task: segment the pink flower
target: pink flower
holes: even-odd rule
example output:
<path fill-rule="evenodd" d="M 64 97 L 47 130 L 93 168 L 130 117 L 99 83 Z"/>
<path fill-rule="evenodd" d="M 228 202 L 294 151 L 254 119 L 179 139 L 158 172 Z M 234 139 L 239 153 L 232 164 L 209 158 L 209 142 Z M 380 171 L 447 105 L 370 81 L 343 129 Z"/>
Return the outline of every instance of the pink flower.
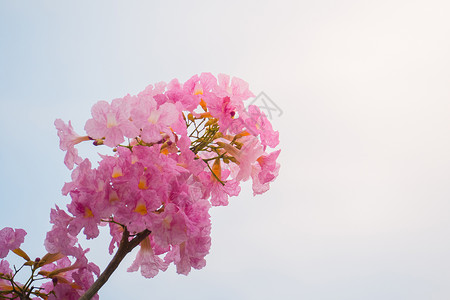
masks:
<path fill-rule="evenodd" d="M 204 257 L 208 254 L 211 244 L 211 239 L 209 235 L 198 236 L 191 239 L 179 245 L 174 245 L 171 251 L 166 255 L 165 260 L 167 262 L 174 262 L 178 274 L 188 275 L 190 272 L 192 267 L 196 269 L 201 269 L 206 265 L 206 261 Z"/>
<path fill-rule="evenodd" d="M 27 234 L 25 230 L 21 229 L 15 229 L 8 227 L 6 227 L 1 230 L 0 231 L 0 258 L 2 258 L 6 257 L 9 251 L 12 250 L 19 248 L 22 243 L 24 242 L 24 238 L 26 234 Z"/>
<path fill-rule="evenodd" d="M 63 189 L 63 193 L 69 193 L 72 199 L 71 203 L 67 205 L 68 210 L 74 217 L 68 224 L 68 233 L 73 236 L 77 236 L 81 229 L 84 228 L 84 232 L 89 240 L 99 235 L 98 226 L 102 218 L 109 217 L 110 207 L 108 202 L 109 192 L 111 188 L 100 175 L 96 169 L 92 170 L 90 162 L 86 159 L 76 168 L 72 174 L 73 182 L 66 183 Z"/>
<path fill-rule="evenodd" d="M 77 248 L 81 250 L 79 256 L 76 261 L 73 265 L 75 268 L 71 275 L 72 278 L 75 284 L 81 287 L 81 289 L 85 291 L 89 289 L 95 280 L 93 274 L 94 274 L 98 277 L 100 274 L 100 269 L 97 265 L 92 262 L 88 262 L 88 261 L 85 255 L 89 249 L 83 250 L 81 248 Z M 98 294 L 95 298 L 94 296 L 93 299 L 99 299 Z"/>
<path fill-rule="evenodd" d="M 59 283 L 54 287 L 52 295 L 50 294 L 47 300 L 56 300 L 60 299 L 69 300 L 78 300 L 81 296 L 77 289 L 76 289 L 69 284 Z"/>
<path fill-rule="evenodd" d="M 72 281 L 71 275 L 73 268 L 71 268 L 72 263 L 68 256 L 63 256 L 63 257 L 52 263 L 44 265 L 40 269 L 42 272 L 47 274 L 53 271 L 57 270 L 61 271 L 52 278 L 52 281 L 43 284 L 41 287 L 43 289 L 42 292 L 49 293 L 55 289 L 55 285 L 63 284 L 64 283 L 68 283 Z"/>
<path fill-rule="evenodd" d="M 145 98 L 139 98 L 136 107 L 131 112 L 133 122 L 137 127 L 141 129 L 141 138 L 148 143 L 155 143 L 162 140 L 161 132 L 163 132 L 170 136 L 173 135 L 169 127 L 175 122 L 177 121 L 179 113 L 175 105 L 171 103 L 164 103 L 158 107 L 156 102 L 152 97 L 148 98 Z"/>
<path fill-rule="evenodd" d="M 255 165 L 252 174 L 252 178 L 253 182 L 252 186 L 254 194 L 261 194 L 265 192 L 269 189 L 269 183 L 273 181 L 278 175 L 279 170 L 280 166 L 276 161 L 276 160 L 279 155 L 281 150 L 272 152 L 268 155 L 264 155 L 260 156 L 257 160 L 258 164 Z"/>
<path fill-rule="evenodd" d="M 188 220 L 183 211 L 180 210 L 174 203 L 169 203 L 164 206 L 164 210 L 155 221 L 152 225 L 152 234 L 156 243 L 162 247 L 166 247 L 170 244 L 179 244 L 187 239 L 187 232 L 186 234 L 187 224 Z"/>
<path fill-rule="evenodd" d="M 211 185 L 211 197 L 210 201 L 213 206 L 224 206 L 228 205 L 228 197 L 231 196 L 235 196 L 239 195 L 241 189 L 239 185 L 239 182 L 235 180 L 229 180 L 225 182 L 225 185 L 220 184 L 217 180 Z"/>
<path fill-rule="evenodd" d="M 233 132 L 238 130 L 243 125 L 237 123 L 236 117 L 244 110 L 243 101 L 254 95 L 249 91 L 247 82 L 235 77 L 232 79 L 230 85 L 230 76 L 222 74 L 218 75 L 219 84 L 217 84 L 217 79 L 209 73 L 202 73 L 198 81 L 194 81 L 195 77 L 186 83 L 185 85 L 188 91 L 199 97 L 204 103 L 200 102 L 201 106 L 206 106 L 213 117 L 218 119 L 218 123 L 220 127 L 221 132 L 226 132 L 230 127 Z"/>
<path fill-rule="evenodd" d="M 80 136 L 74 131 L 70 121 L 69 121 L 68 125 L 64 123 L 61 119 L 56 119 L 54 123 L 56 128 L 58 131 L 58 135 L 60 139 L 60 149 L 67 152 L 65 156 L 64 161 L 65 165 L 70 169 L 73 169 L 74 163 L 77 164 L 81 163 L 82 158 L 78 156 L 78 150 L 74 146 L 80 142 L 89 140 L 89 136 Z"/>
<path fill-rule="evenodd" d="M 0 260 L 0 277 L 3 278 L 8 278 L 6 277 L 12 278 L 13 276 L 13 271 L 9 266 L 9 265 L 8 261 L 4 260 Z M 10 298 L 13 299 L 13 295 L 11 294 L 5 294 L 5 291 L 11 291 L 13 290 L 10 281 L 5 279 L 0 279 L 0 292 L 2 292 L 2 296 L 6 298 L 7 300 L 10 296 Z M 17 298 L 16 298 L 14 299 L 19 299 Z"/>
<path fill-rule="evenodd" d="M 225 132 L 231 126 L 235 127 L 237 126 L 232 124 L 236 122 L 235 116 L 239 115 L 244 109 L 243 101 L 255 95 L 253 95 L 248 88 L 248 83 L 247 83 L 241 79 L 233 77 L 230 85 L 230 75 L 220 74 L 219 73 L 218 78 L 219 85 L 213 88 L 213 92 L 217 97 L 209 99 L 208 106 L 212 116 L 219 119 L 219 124 L 222 132 Z"/>
<path fill-rule="evenodd" d="M 218 74 L 218 80 L 219 84 L 216 90 L 217 94 L 222 97 L 229 96 L 233 102 L 237 103 L 241 103 L 239 106 L 243 105 L 242 101 L 246 100 L 254 95 L 249 89 L 248 83 L 241 79 L 233 76 L 230 83 L 230 76 L 225 74 Z"/>
<path fill-rule="evenodd" d="M 210 203 L 214 206 L 224 206 L 228 205 L 228 196 L 236 196 L 240 193 L 240 189 L 239 182 L 235 180 L 227 180 L 230 173 L 230 170 L 222 169 L 219 161 L 217 159 L 211 168 L 214 174 L 207 172 L 203 172 L 200 176 L 201 179 L 206 188 L 205 191 L 206 193 L 205 198 L 207 198 L 211 195 Z M 219 179 L 226 184 L 223 185 L 218 179 Z"/>
<path fill-rule="evenodd" d="M 69 224 L 73 219 L 64 211 L 60 209 L 56 205 L 56 209 L 52 209 L 50 215 L 50 221 L 53 225 L 51 230 L 47 234 L 44 243 L 46 250 L 50 253 L 56 253 L 60 252 L 64 254 L 68 254 L 72 252 L 76 242 L 77 242 L 77 237 L 70 235 L 67 228 Z"/>
<path fill-rule="evenodd" d="M 47 294 L 52 291 L 58 295 L 58 293 L 63 293 L 58 297 L 63 297 L 63 299 L 78 295 L 77 300 L 94 282 L 93 274 L 99 276 L 100 270 L 98 266 L 93 263 L 88 261 L 85 255 L 89 250 L 89 249 L 84 250 L 79 246 L 74 248 L 70 255 L 77 259 L 73 264 L 67 256 L 64 256 L 53 263 L 45 265 L 40 269 L 46 274 L 57 271 L 52 277 L 52 281 L 41 286 Z M 69 283 L 73 290 L 72 290 L 67 287 Z M 94 299 L 98 299 L 98 295 L 92 298 Z"/>
<path fill-rule="evenodd" d="M 154 253 L 150 241 L 150 237 L 146 237 L 140 244 L 140 248 L 134 261 L 131 266 L 126 270 L 129 272 L 134 272 L 141 268 L 141 273 L 144 277 L 148 278 L 152 278 L 158 274 L 159 270 L 166 271 L 169 265 L 166 263 Z"/>
<path fill-rule="evenodd" d="M 186 231 L 188 239 L 180 244 L 172 245 L 172 249 L 166 254 L 165 261 L 168 263 L 174 262 L 177 267 L 177 273 L 186 275 L 190 272 L 191 267 L 199 269 L 205 266 L 206 262 L 204 258 L 209 252 L 211 241 L 210 235 L 211 227 L 210 216 L 208 212 L 211 206 L 209 202 L 205 200 L 190 199 L 192 202 L 185 204 L 184 212 L 186 216 Z"/>
<path fill-rule="evenodd" d="M 218 119 L 218 123 L 220 127 L 221 132 L 226 132 L 226 130 L 236 122 L 235 115 L 240 112 L 243 108 L 239 102 L 232 102 L 229 96 L 222 97 L 224 98 L 219 97 L 211 98 L 208 103 L 208 107 L 210 112 L 213 117 Z"/>
<path fill-rule="evenodd" d="M 278 150 L 271 153 L 267 155 L 260 156 L 257 160 L 258 162 L 261 167 L 261 171 L 258 175 L 259 180 L 263 183 L 266 183 L 274 180 L 278 175 L 278 173 L 280 166 L 276 161 L 281 151 L 282 150 Z"/>
<path fill-rule="evenodd" d="M 85 130 L 91 138 L 98 139 L 105 138 L 104 144 L 111 147 L 114 147 L 124 141 L 124 136 L 131 138 L 135 137 L 139 134 L 139 130 L 133 124 L 130 120 L 130 112 L 129 101 L 125 101 L 122 99 L 115 99 L 110 104 L 105 101 L 99 101 L 93 106 L 91 112 L 93 118 L 88 120 L 85 125 Z"/>
<path fill-rule="evenodd" d="M 211 205 L 208 200 L 202 199 L 193 199 L 193 202 L 185 207 L 184 212 L 188 219 L 187 226 L 187 233 L 190 239 L 201 236 L 210 234 L 211 226 L 211 222 L 209 212 L 210 207 L 211 209 Z"/>
<path fill-rule="evenodd" d="M 247 181 L 251 175 L 253 166 L 259 156 L 260 157 L 264 152 L 263 149 L 257 138 L 253 137 L 249 137 L 244 143 L 244 144 L 240 150 L 236 148 L 230 144 L 222 142 L 218 142 L 216 143 L 225 149 L 228 153 L 236 159 L 239 165 L 239 170 L 235 177 L 235 180 L 240 181 L 240 180 Z"/>
<path fill-rule="evenodd" d="M 56 294 L 57 298 L 52 299 L 78 299 L 94 282 L 93 273 L 98 277 L 100 273 L 99 267 L 93 263 L 88 261 L 85 255 L 90 249 L 83 250 L 78 244 L 78 247 L 74 247 L 69 255 L 77 259 L 73 264 L 67 255 L 60 258 L 55 262 L 42 266 L 40 274 L 47 276 L 53 280 L 50 282 L 44 283 L 41 287 L 43 292 Z M 98 299 L 98 296 L 94 296 L 93 299 Z M 54 275 L 48 276 L 52 271 Z"/>
<path fill-rule="evenodd" d="M 198 106 L 198 102 L 197 97 L 189 93 L 188 94 L 182 85 L 181 85 L 177 79 L 175 79 L 168 83 L 167 91 L 162 98 L 160 94 L 155 98 L 160 106 L 163 102 L 162 101 L 170 103 L 181 103 L 181 110 L 187 110 L 192 111 Z"/>
<path fill-rule="evenodd" d="M 177 146 L 182 153 L 172 156 L 177 161 L 177 165 L 185 168 L 188 172 L 188 176 L 192 175 L 196 176 L 205 169 L 205 165 L 203 161 L 196 159 L 196 155 L 190 150 L 191 143 L 189 138 L 187 136 L 183 136 L 177 141 Z"/>
<path fill-rule="evenodd" d="M 202 93 L 204 94 L 211 91 L 218 86 L 216 77 L 210 73 L 201 73 L 200 77 L 199 78 L 199 86 L 196 88 L 201 88 Z"/>
<path fill-rule="evenodd" d="M 195 109 L 199 104 L 202 106 L 205 111 L 208 103 L 218 98 L 212 91 L 215 88 L 217 88 L 217 79 L 210 73 L 202 73 L 200 76 L 196 75 L 193 76 L 183 84 L 183 91 L 188 94 L 194 96 L 192 97 L 196 99 L 195 103 L 196 105 L 191 110 Z"/>
<path fill-rule="evenodd" d="M 138 94 L 138 98 L 148 98 L 146 99 L 152 98 L 157 95 L 162 94 L 164 93 L 167 86 L 168 85 L 164 82 L 159 82 L 154 85 L 156 86 L 151 85 L 147 86 L 143 91 Z"/>
<path fill-rule="evenodd" d="M 274 148 L 279 144 L 279 135 L 278 131 L 273 131 L 271 124 L 268 120 L 264 113 L 260 111 L 258 107 L 254 105 L 250 105 L 247 112 L 242 113 L 241 117 L 244 124 L 247 129 L 247 131 L 251 133 L 255 136 L 260 135 L 262 145 L 267 146 Z"/>
<path fill-rule="evenodd" d="M 9 265 L 8 261 L 4 260 L 0 260 L 0 274 L 12 274 L 13 271 L 12 270 L 9 266 Z"/>
<path fill-rule="evenodd" d="M 44 243 L 46 250 L 50 253 L 56 253 L 60 252 L 66 254 L 70 253 L 72 249 L 77 241 L 77 238 L 69 234 L 67 228 L 57 227 L 53 227 L 47 234 Z"/>
<path fill-rule="evenodd" d="M 74 215 L 74 219 L 69 223 L 68 229 L 68 233 L 73 236 L 77 236 L 83 227 L 84 228 L 83 232 L 86 236 L 88 240 L 96 237 L 99 235 L 99 231 L 98 227 L 101 221 L 100 210 L 96 209 L 97 200 L 98 194 L 80 193 L 73 192 L 75 193 L 71 193 L 72 201 L 68 206 L 68 209 L 71 214 Z"/>
<path fill-rule="evenodd" d="M 112 239 L 109 246 L 109 253 L 112 254 L 114 250 L 115 246 L 119 247 L 123 232 L 123 227 L 117 224 L 113 223 L 109 223 L 110 230 L 110 234 L 112 237 Z"/>

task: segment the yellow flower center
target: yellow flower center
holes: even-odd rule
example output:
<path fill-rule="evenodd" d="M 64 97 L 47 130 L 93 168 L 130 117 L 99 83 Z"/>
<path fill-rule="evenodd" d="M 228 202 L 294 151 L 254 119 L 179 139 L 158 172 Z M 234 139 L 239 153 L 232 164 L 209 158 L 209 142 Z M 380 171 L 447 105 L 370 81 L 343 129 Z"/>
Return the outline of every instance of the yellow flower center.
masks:
<path fill-rule="evenodd" d="M 142 201 L 140 201 L 137 205 L 134 211 L 142 215 L 143 216 L 147 214 L 147 209 L 145 203 Z"/>
<path fill-rule="evenodd" d="M 138 187 L 139 189 L 144 190 L 148 189 L 147 183 L 144 177 L 141 177 L 139 182 Z"/>
<path fill-rule="evenodd" d="M 112 177 L 113 178 L 117 178 L 121 176 L 123 176 L 122 169 L 120 167 L 116 166 L 115 166 L 113 170 Z"/>
<path fill-rule="evenodd" d="M 85 207 L 85 210 L 84 217 L 87 218 L 93 217 L 93 214 L 91 210 L 87 207 Z"/>

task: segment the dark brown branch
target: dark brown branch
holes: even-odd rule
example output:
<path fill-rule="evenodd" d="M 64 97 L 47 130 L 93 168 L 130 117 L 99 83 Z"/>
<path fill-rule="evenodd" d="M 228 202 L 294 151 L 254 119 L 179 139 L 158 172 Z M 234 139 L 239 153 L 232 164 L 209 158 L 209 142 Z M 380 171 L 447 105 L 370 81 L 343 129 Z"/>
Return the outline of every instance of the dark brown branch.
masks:
<path fill-rule="evenodd" d="M 147 237 L 148 237 L 151 232 L 147 229 L 142 232 L 138 233 L 131 241 L 128 241 L 130 234 L 125 227 L 123 234 L 119 247 L 116 253 L 111 261 L 106 268 L 94 283 L 85 293 L 79 300 L 88 300 L 92 298 L 98 291 L 108 280 L 112 274 L 117 268 L 126 255 L 130 252 L 142 241 Z"/>

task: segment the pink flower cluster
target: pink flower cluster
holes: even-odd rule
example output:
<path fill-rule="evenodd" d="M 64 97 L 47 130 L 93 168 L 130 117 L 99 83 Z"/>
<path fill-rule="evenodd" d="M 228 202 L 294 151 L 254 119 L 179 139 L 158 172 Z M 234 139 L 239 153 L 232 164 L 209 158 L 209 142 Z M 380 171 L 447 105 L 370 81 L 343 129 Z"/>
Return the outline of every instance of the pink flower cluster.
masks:
<path fill-rule="evenodd" d="M 0 262 L 0 298 L 15 299 L 20 299 L 16 294 L 22 291 L 26 292 L 30 295 L 39 296 L 32 299 L 45 299 L 49 300 L 64 299 L 71 299 L 76 300 L 93 284 L 94 280 L 93 274 L 100 275 L 100 269 L 93 263 L 89 263 L 85 255 L 88 250 L 83 250 L 80 246 L 72 247 L 70 253 L 63 254 L 58 252 L 53 253 L 47 253 L 44 257 L 31 260 L 27 254 L 20 248 L 26 234 L 25 230 L 6 227 L 0 230 L 0 257 L 3 258 L 11 251 L 26 260 L 25 265 L 30 266 L 35 273 L 36 271 L 39 280 L 46 279 L 52 279 L 43 283 L 39 289 L 35 290 L 26 284 L 20 284 L 14 281 L 15 274 L 9 265 L 8 261 L 2 259 Z M 68 256 L 73 256 L 76 260 L 73 264 Z M 98 300 L 98 294 L 93 298 Z"/>
<path fill-rule="evenodd" d="M 82 229 L 88 239 L 98 237 L 99 231 L 98 226 L 105 222 L 109 223 L 112 237 L 110 253 L 120 241 L 122 228 L 126 227 L 128 231 L 135 234 L 147 229 L 151 231 L 150 235 L 141 245 L 141 249 L 129 271 L 140 270 L 145 277 L 152 277 L 172 263 L 176 265 L 178 273 L 189 274 L 191 267 L 199 269 L 205 265 L 205 257 L 210 247 L 210 220 L 208 211 L 211 205 L 228 205 L 228 196 L 237 196 L 240 191 L 239 182 L 252 178 L 254 194 L 266 192 L 278 173 L 279 167 L 276 161 L 280 151 L 267 152 L 268 147 L 276 147 L 279 143 L 278 132 L 274 131 L 266 117 L 256 106 L 251 106 L 246 112 L 244 101 L 253 96 L 244 80 L 219 74 L 218 79 L 209 73 L 194 76 L 182 84 L 176 79 L 167 84 L 163 83 L 149 86 L 137 95 L 115 99 L 110 103 L 101 100 L 92 107 L 92 118 L 87 121 L 85 127 L 87 137 L 81 137 L 60 120 L 56 121 L 63 150 L 67 150 L 66 163 L 69 168 L 78 163 L 72 175 L 72 181 L 64 186 L 62 193 L 71 195 L 72 201 L 67 207 L 71 217 L 57 208 L 52 221 L 55 225 L 48 234 L 45 245 L 50 252 L 70 253 L 76 242 L 75 238 Z M 105 145 L 114 148 L 116 154 L 103 156 L 97 168 L 93 169 L 88 159 L 81 160 L 74 147 L 80 140 L 94 140 L 95 145 Z"/>
<path fill-rule="evenodd" d="M 76 260 L 73 264 L 67 256 L 60 253 L 54 258 L 55 262 L 43 265 L 40 270 L 39 274 L 51 278 L 52 280 L 41 285 L 41 293 L 49 295 L 47 300 L 68 299 L 78 300 L 83 293 L 94 283 L 94 278 L 93 274 L 99 276 L 100 270 L 98 266 L 93 263 L 88 261 L 85 255 L 88 251 L 83 249 L 79 246 L 73 249 L 72 253 Z M 92 299 L 99 299 L 99 295 L 95 295 Z"/>
<path fill-rule="evenodd" d="M 9 252 L 19 248 L 22 243 L 24 242 L 24 238 L 26 234 L 25 230 L 21 229 L 15 229 L 8 227 L 6 227 L 0 230 L 0 258 L 5 258 Z M 13 289 L 10 281 L 8 279 L 12 277 L 13 271 L 10 267 L 8 261 L 2 259 L 0 262 L 0 292 L 6 297 L 13 298 L 13 294 L 7 292 Z"/>
<path fill-rule="evenodd" d="M 269 184 L 278 176 L 279 166 L 276 160 L 281 150 L 268 151 L 279 144 L 278 132 L 274 131 L 264 113 L 255 106 L 251 106 L 246 110 L 244 101 L 253 96 L 244 80 L 221 74 L 216 77 L 209 73 L 201 73 L 182 83 L 175 79 L 170 82 L 151 85 L 137 95 L 128 95 L 110 102 L 99 101 L 91 108 L 92 118 L 85 123 L 86 136 L 76 134 L 71 125 L 59 119 L 54 122 L 60 138 L 60 148 L 67 152 L 64 160 L 67 167 L 73 169 L 71 182 L 65 184 L 62 191 L 64 195 L 70 195 L 71 201 L 67 206 L 68 213 L 58 207 L 51 211 L 52 228 L 47 234 L 45 245 L 48 252 L 64 255 L 54 264 L 48 265 L 42 274 L 50 274 L 53 269 L 63 270 L 57 280 L 63 283 L 44 286 L 47 293 L 55 286 L 53 294 L 70 299 L 74 284 L 81 290 L 85 290 L 92 281 L 92 274 L 98 274 L 98 267 L 88 263 L 84 256 L 84 252 L 77 244 L 77 236 L 82 231 L 89 240 L 99 235 L 99 226 L 109 224 L 111 236 L 110 254 L 121 242 L 124 231 L 134 237 L 143 232 L 151 232 L 140 243 L 140 249 L 128 271 L 140 271 L 143 276 L 149 278 L 154 277 L 160 270 L 165 271 L 170 263 L 174 263 L 178 273 L 187 275 L 192 268 L 199 269 L 206 265 L 205 256 L 209 253 L 211 224 L 209 212 L 210 207 L 227 205 L 229 196 L 237 196 L 240 191 L 240 183 L 251 178 L 254 194 L 260 194 L 269 190 Z M 102 155 L 97 167 L 93 168 L 90 161 L 79 156 L 75 147 L 78 143 L 90 140 L 97 146 L 104 145 L 113 148 L 113 155 Z M 76 257 L 75 268 L 67 259 L 67 255 Z"/>

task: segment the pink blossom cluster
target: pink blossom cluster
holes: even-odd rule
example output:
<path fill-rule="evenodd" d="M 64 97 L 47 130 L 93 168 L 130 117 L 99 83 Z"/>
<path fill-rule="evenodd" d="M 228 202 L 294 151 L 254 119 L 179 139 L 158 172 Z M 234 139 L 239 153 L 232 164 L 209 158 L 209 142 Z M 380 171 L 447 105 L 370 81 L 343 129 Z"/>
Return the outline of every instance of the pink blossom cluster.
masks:
<path fill-rule="evenodd" d="M 97 277 L 100 273 L 100 270 L 98 266 L 91 262 L 89 262 L 85 255 L 89 251 L 81 249 L 79 245 L 78 247 L 73 249 L 73 256 L 77 259 L 73 262 L 65 255 L 61 253 L 57 253 L 53 263 L 43 265 L 40 269 L 39 274 L 52 279 L 52 280 L 41 285 L 41 293 L 48 296 L 47 300 L 67 299 L 72 300 L 78 300 L 83 293 L 94 283 L 94 273 Z M 92 299 L 98 299 L 99 295 L 95 295 Z"/>
<path fill-rule="evenodd" d="M 99 235 L 99 227 L 108 223 L 111 235 L 110 254 L 120 244 L 125 230 L 132 237 L 144 232 L 151 232 L 140 243 L 140 249 L 128 271 L 140 271 L 145 278 L 154 277 L 160 270 L 165 271 L 171 263 L 175 264 L 177 273 L 187 275 L 192 268 L 199 269 L 206 265 L 205 256 L 209 253 L 211 225 L 209 207 L 227 205 L 229 196 L 236 196 L 241 192 L 240 183 L 251 178 L 254 194 L 260 194 L 269 190 L 269 184 L 278 176 L 279 166 L 276 160 L 281 150 L 268 150 L 276 147 L 279 142 L 278 132 L 273 130 L 265 114 L 255 106 L 250 106 L 246 109 L 245 101 L 254 96 L 245 80 L 220 74 L 216 77 L 209 73 L 201 73 L 181 84 L 176 78 L 170 82 L 151 85 L 136 95 L 128 95 L 110 102 L 99 101 L 91 108 L 92 118 L 87 121 L 84 127 L 86 135 L 78 135 L 71 126 L 58 119 L 55 123 L 60 141 L 60 148 L 66 152 L 64 162 L 69 169 L 73 169 L 71 182 L 66 183 L 62 189 L 63 195 L 70 195 L 71 201 L 67 206 L 67 212 L 57 207 L 51 211 L 52 229 L 46 234 L 45 247 L 48 252 L 61 254 L 62 258 L 47 266 L 43 273 L 63 269 L 57 284 L 46 285 L 44 291 L 48 294 L 54 286 L 54 293 L 72 295 L 74 290 L 85 290 L 91 282 L 94 274 L 98 275 L 98 268 L 84 258 L 85 251 L 79 247 L 77 236 L 82 231 L 89 240 Z M 84 141 L 92 141 L 95 146 L 105 146 L 113 148 L 112 155 L 102 155 L 97 167 L 93 167 L 90 161 L 79 156 L 76 145 Z M 72 266 L 66 256 L 73 256 L 77 261 Z M 9 247 L 0 245 L 0 253 Z"/>
<path fill-rule="evenodd" d="M 41 284 L 40 288 L 35 289 L 29 285 L 33 282 L 29 281 L 24 285 L 15 281 L 15 274 L 11 268 L 7 260 L 0 260 L 0 299 L 30 299 L 31 296 L 37 296 L 32 299 L 43 299 L 52 300 L 61 299 L 78 300 L 83 293 L 94 283 L 94 274 L 98 276 L 101 270 L 93 263 L 88 261 L 85 255 L 89 250 L 83 250 L 80 245 L 71 249 L 71 254 L 64 254 L 59 252 L 53 253 L 47 253 L 44 257 L 31 260 L 27 254 L 20 248 L 26 234 L 25 230 L 6 227 L 0 230 L 0 257 L 4 259 L 11 251 L 26 260 L 23 266 L 30 266 L 34 275 L 34 280 L 49 279 Z M 68 258 L 70 256 L 76 259 L 74 263 Z M 98 299 L 98 295 L 94 295 L 93 299 Z M 28 298 L 24 298 L 23 294 L 28 295 Z"/>

